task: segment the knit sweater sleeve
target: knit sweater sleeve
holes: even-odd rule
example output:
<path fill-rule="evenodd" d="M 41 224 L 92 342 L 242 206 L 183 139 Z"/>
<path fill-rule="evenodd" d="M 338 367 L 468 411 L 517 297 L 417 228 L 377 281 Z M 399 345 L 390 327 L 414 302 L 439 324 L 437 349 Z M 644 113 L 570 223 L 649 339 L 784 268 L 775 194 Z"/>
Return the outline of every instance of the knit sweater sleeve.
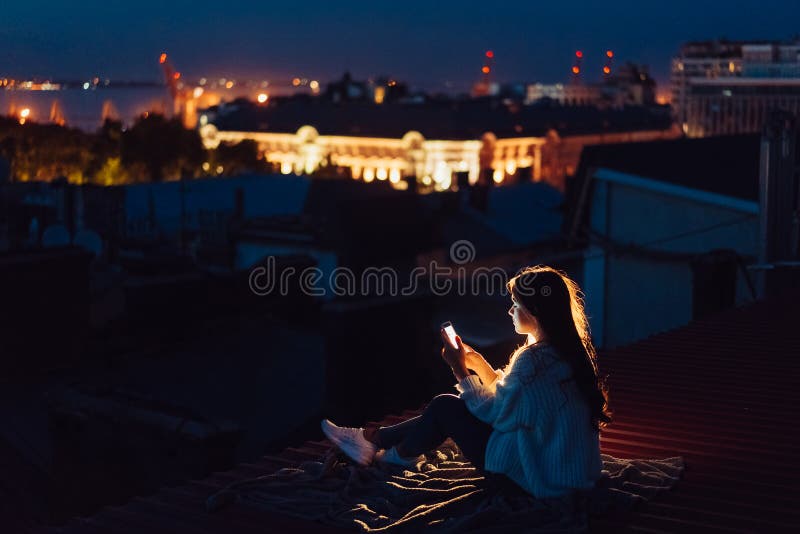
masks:
<path fill-rule="evenodd" d="M 491 386 L 485 386 L 476 375 L 470 375 L 460 380 L 456 387 L 470 412 L 482 421 L 491 424 L 497 431 L 506 432 L 514 430 L 519 426 L 519 398 L 522 394 L 524 385 L 517 373 L 511 372 L 507 375 L 499 371 L 498 378 Z"/>

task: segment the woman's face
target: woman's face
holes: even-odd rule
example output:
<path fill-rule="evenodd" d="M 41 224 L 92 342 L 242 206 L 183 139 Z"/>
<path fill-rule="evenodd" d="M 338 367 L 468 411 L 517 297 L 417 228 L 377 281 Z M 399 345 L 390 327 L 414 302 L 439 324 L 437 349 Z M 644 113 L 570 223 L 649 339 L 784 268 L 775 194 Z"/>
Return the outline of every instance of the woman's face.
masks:
<path fill-rule="evenodd" d="M 534 317 L 525 309 L 523 305 L 518 302 L 512 297 L 512 305 L 508 312 L 512 318 L 515 330 L 518 334 L 534 334 L 538 326 Z"/>

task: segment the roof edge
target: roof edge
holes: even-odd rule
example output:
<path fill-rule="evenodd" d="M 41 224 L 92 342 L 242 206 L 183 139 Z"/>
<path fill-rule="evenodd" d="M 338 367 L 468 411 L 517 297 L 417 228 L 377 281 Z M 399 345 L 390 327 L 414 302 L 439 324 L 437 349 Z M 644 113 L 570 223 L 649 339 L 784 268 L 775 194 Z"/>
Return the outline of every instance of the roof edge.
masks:
<path fill-rule="evenodd" d="M 758 203 L 729 196 L 673 184 L 667 183 L 657 179 L 624 173 L 610 169 L 601 167 L 596 170 L 593 175 L 594 178 L 660 193 L 706 203 L 755 215 L 759 214 L 760 208 Z"/>

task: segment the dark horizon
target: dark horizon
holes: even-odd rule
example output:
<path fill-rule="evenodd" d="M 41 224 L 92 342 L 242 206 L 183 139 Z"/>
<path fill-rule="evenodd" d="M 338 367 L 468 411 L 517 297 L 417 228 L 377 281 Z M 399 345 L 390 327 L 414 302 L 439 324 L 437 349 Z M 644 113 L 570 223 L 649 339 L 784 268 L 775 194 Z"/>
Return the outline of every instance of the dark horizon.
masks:
<path fill-rule="evenodd" d="M 118 80 L 157 80 L 161 78 L 157 58 L 164 50 L 188 80 L 205 76 L 253 79 L 285 79 L 297 76 L 329 82 L 348 70 L 358 80 L 387 74 L 422 90 L 463 91 L 479 78 L 484 51 L 491 49 L 495 54 L 494 75 L 497 82 L 567 82 L 575 50 L 583 50 L 585 81 L 599 80 L 606 49 L 614 50 L 616 66 L 628 61 L 648 65 L 659 84 L 668 83 L 669 62 L 684 41 L 724 38 L 735 40 L 787 40 L 797 34 L 800 4 L 789 0 L 736 3 L 675 1 L 662 10 L 630 0 L 606 4 L 582 2 L 569 8 L 520 2 L 513 7 L 446 0 L 432 4 L 412 0 L 400 12 L 393 5 L 371 2 L 345 1 L 333 6 L 319 0 L 310 0 L 299 6 L 282 4 L 258 5 L 235 1 L 227 3 L 227 11 L 212 14 L 211 2 L 173 2 L 166 6 L 147 0 L 133 7 L 90 0 L 77 8 L 50 1 L 16 3 L 4 8 L 4 22 L 0 24 L 0 76 L 22 78 L 108 78 Z"/>

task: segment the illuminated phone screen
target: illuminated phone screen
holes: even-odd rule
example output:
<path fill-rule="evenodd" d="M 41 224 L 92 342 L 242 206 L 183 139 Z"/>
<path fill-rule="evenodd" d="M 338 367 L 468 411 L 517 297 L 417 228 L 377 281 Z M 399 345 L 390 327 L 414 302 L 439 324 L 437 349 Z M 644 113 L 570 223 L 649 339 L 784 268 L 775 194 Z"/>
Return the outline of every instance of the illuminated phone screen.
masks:
<path fill-rule="evenodd" d="M 458 348 L 456 340 L 456 333 L 453 326 L 451 322 L 447 321 L 440 326 L 444 329 L 449 341 L 453 348 Z"/>

